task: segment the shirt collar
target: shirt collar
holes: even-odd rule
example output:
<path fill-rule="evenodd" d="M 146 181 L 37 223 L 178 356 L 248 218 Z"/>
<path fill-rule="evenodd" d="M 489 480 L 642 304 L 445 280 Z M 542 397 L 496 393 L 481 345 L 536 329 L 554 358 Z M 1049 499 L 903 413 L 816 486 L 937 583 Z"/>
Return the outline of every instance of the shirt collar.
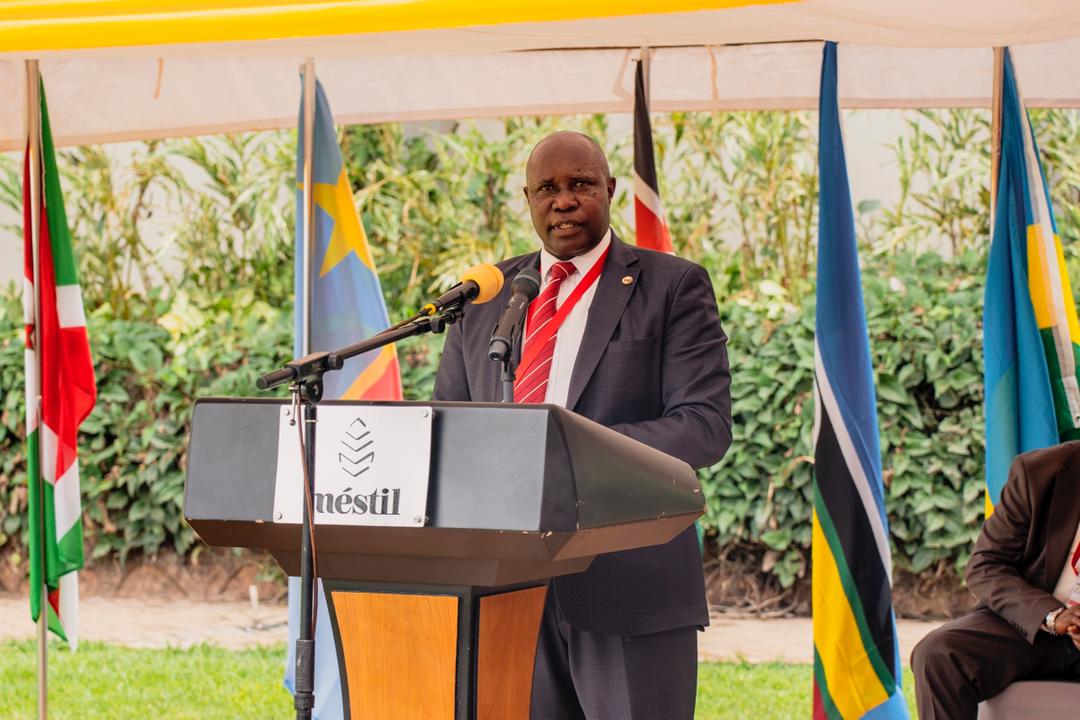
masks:
<path fill-rule="evenodd" d="M 581 276 L 587 273 L 611 243 L 612 231 L 609 225 L 609 228 L 599 243 L 587 252 L 570 259 Z M 548 274 L 552 266 L 561 261 L 541 245 L 540 256 L 540 267 L 542 282 L 547 282 Z"/>

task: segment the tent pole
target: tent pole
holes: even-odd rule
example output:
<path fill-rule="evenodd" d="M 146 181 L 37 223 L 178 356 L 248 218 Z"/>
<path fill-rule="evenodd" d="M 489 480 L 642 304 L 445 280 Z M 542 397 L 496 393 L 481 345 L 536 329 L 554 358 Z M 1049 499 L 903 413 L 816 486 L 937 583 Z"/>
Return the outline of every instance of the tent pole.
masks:
<path fill-rule="evenodd" d="M 312 281 L 312 265 L 314 254 L 313 164 L 314 125 L 315 107 L 315 90 L 316 80 L 313 58 L 306 58 L 303 67 L 304 86 L 303 99 L 303 122 L 304 130 L 302 139 L 303 147 L 303 215 L 300 219 L 303 223 L 302 243 L 303 247 L 302 264 L 303 315 L 302 320 L 301 356 L 305 356 L 311 352 Z"/>
<path fill-rule="evenodd" d="M 996 205 L 1001 152 L 1002 114 L 1002 94 L 1003 86 L 1005 47 L 998 46 L 993 48 L 992 125 L 992 132 L 990 198 L 991 238 L 993 234 L 993 225 L 996 212 Z"/>
<path fill-rule="evenodd" d="M 40 73 L 38 60 L 26 60 L 26 113 L 27 147 L 29 158 L 29 189 L 33 282 L 34 330 L 32 339 L 36 366 L 36 383 L 33 413 L 36 417 L 37 427 L 41 429 L 41 372 L 42 348 L 39 339 L 41 335 L 40 278 L 41 202 L 42 187 L 40 95 Z M 40 456 L 41 446 L 39 442 L 39 452 L 37 477 L 31 480 L 37 484 L 40 559 L 42 563 L 39 616 L 37 624 L 37 703 L 39 720 L 45 720 L 48 714 L 47 707 L 48 686 L 47 667 L 48 592 L 45 577 L 44 557 L 45 541 L 43 467 Z"/>

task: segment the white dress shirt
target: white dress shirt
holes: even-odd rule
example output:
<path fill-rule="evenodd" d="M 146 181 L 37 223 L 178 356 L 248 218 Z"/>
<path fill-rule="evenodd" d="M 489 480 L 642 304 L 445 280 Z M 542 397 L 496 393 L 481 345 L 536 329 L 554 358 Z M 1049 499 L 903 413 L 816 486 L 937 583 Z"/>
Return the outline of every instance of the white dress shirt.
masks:
<path fill-rule="evenodd" d="M 557 330 L 556 340 L 544 402 L 566 407 L 571 378 L 587 322 L 589 310 L 599 281 L 599 277 L 584 293 Z M 561 306 L 609 246 L 611 242 L 611 232 L 610 227 L 602 240 L 588 252 L 570 259 L 576 268 L 575 272 L 562 281 L 556 301 L 556 308 Z M 542 247 L 540 251 L 540 270 L 542 279 L 541 294 L 551 281 L 550 270 L 560 260 Z"/>
<path fill-rule="evenodd" d="M 1053 592 L 1054 597 L 1063 604 L 1068 604 L 1068 600 L 1075 584 L 1077 580 L 1077 574 L 1074 570 L 1071 563 L 1072 556 L 1080 542 L 1080 524 L 1078 524 L 1077 530 L 1072 543 L 1069 546 L 1069 550 L 1067 554 L 1065 565 L 1060 575 L 1057 583 Z"/>

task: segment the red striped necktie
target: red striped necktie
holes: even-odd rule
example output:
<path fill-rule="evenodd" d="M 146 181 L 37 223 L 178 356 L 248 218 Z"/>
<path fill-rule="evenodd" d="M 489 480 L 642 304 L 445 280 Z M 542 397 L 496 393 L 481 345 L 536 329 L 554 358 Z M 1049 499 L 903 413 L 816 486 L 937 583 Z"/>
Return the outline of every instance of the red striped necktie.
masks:
<path fill-rule="evenodd" d="M 534 301 L 530 309 L 526 340 L 523 349 L 523 357 L 529 353 L 534 342 L 538 342 L 538 331 L 555 317 L 557 310 L 557 299 L 562 282 L 576 271 L 575 265 L 567 260 L 555 264 L 549 269 L 550 281 L 542 292 Z M 515 403 L 542 403 L 545 399 L 557 337 L 555 332 L 537 352 L 535 360 L 522 376 L 518 377 L 515 383 Z"/>

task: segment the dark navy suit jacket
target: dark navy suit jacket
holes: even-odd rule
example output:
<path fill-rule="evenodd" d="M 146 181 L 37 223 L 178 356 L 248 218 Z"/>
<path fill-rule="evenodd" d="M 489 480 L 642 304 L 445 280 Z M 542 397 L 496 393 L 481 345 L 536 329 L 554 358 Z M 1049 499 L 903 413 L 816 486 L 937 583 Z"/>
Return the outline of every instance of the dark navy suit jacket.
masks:
<path fill-rule="evenodd" d="M 729 364 L 715 296 L 707 272 L 697 264 L 673 256 L 629 246 L 613 235 L 611 248 L 590 307 L 586 327 L 571 378 L 566 408 L 699 468 L 716 463 L 732 442 Z M 555 578 L 551 584 L 565 618 L 575 627 L 594 632 L 637 635 L 708 623 L 701 556 L 693 527 L 665 545 L 602 555 L 583 573 Z M 539 253 L 531 253 L 499 264 L 507 280 L 500 295 L 488 303 L 468 306 L 462 321 L 450 328 L 437 376 L 434 395 L 437 400 L 498 402 L 501 398 L 500 366 L 487 357 L 491 333 L 509 297 L 511 278 L 525 266 L 539 267 Z"/>

